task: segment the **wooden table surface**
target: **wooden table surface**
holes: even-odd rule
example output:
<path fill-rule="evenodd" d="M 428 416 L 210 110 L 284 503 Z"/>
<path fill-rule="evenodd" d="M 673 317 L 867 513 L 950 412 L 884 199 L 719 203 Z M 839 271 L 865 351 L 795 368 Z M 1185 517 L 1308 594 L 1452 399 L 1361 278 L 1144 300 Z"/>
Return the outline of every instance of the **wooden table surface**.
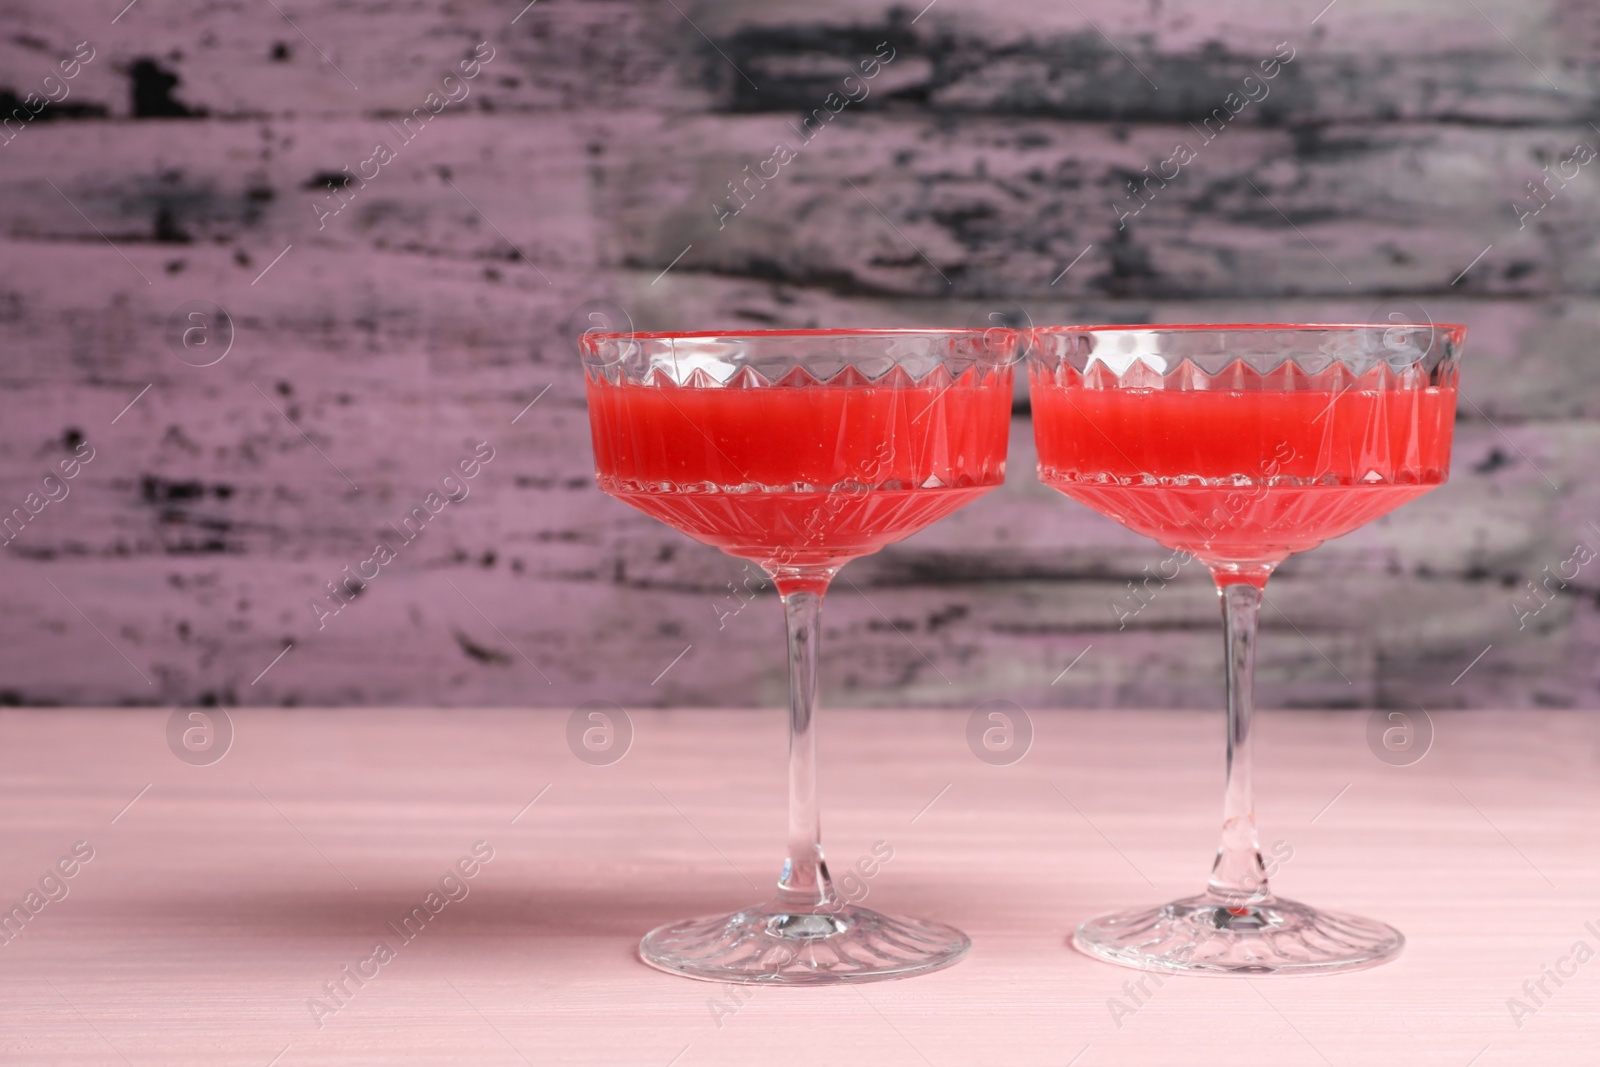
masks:
<path fill-rule="evenodd" d="M 1569 1065 L 1600 1058 L 1600 966 L 1574 943 L 1600 948 L 1600 831 L 1595 830 L 1600 719 L 1583 712 L 1436 713 L 1432 751 L 1412 766 L 1389 766 L 1368 751 L 1365 712 L 1264 714 L 1258 732 L 1258 810 L 1265 844 L 1293 850 L 1274 883 L 1283 894 L 1392 921 L 1410 940 L 1399 961 L 1367 973 L 1296 980 L 1175 979 L 1136 1001 L 1123 988 L 1137 973 L 1088 960 L 1063 943 L 1073 923 L 1097 911 L 1196 891 L 1208 866 L 1220 801 L 1220 713 L 1034 712 L 1032 750 L 1007 767 L 981 763 L 966 746 L 966 712 L 823 711 L 824 832 L 836 871 L 885 840 L 894 857 L 867 886 L 873 906 L 952 922 L 973 936 L 972 955 L 952 970 L 906 981 L 838 989 L 757 989 L 744 994 L 655 972 L 637 961 L 636 939 L 655 923 L 752 904 L 773 881 L 782 831 L 783 720 L 777 710 L 633 712 L 631 749 L 609 766 L 582 763 L 566 744 L 568 711 L 497 711 L 256 709 L 231 711 L 232 749 L 211 765 L 187 765 L 168 748 L 168 712 L 140 710 L 8 710 L 0 714 L 1 904 L 38 907 L 0 952 L 4 1060 L 30 1064 L 615 1064 L 690 1067 L 712 1064 L 1040 1065 Z M 490 858 L 409 942 L 392 929 L 476 844 Z M 340 1001 L 323 992 L 348 966 L 376 974 Z M 1523 988 L 1549 965 L 1569 972 L 1535 1003 Z"/>

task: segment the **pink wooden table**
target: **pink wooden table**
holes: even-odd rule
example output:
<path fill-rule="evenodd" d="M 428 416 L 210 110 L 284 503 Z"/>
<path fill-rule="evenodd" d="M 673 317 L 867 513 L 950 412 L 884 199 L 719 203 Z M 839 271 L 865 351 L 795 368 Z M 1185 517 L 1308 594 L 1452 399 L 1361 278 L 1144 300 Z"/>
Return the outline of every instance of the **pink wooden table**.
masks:
<path fill-rule="evenodd" d="M 637 937 L 657 922 L 751 904 L 772 881 L 781 833 L 782 718 L 778 712 L 635 712 L 632 750 L 607 767 L 581 763 L 565 744 L 566 712 L 235 710 L 233 747 L 219 763 L 191 767 L 169 751 L 164 711 L 0 712 L 0 903 L 39 906 L 0 952 L 4 1060 L 32 1064 L 631 1064 L 1113 1065 L 1566 1065 L 1600 1060 L 1600 963 L 1568 956 L 1577 941 L 1600 950 L 1600 718 L 1578 712 L 1436 713 L 1433 751 L 1412 767 L 1386 766 L 1366 748 L 1364 713 L 1265 713 L 1258 734 L 1258 793 L 1264 840 L 1294 850 L 1274 883 L 1283 894 L 1392 921 L 1411 939 L 1397 963 L 1362 974 L 1293 980 L 1173 980 L 1136 1001 L 1124 987 L 1139 974 L 1088 960 L 1063 945 L 1074 921 L 1112 907 L 1195 891 L 1208 865 L 1220 800 L 1220 713 L 1036 713 L 1032 752 L 1010 767 L 982 764 L 965 745 L 966 713 L 823 711 L 824 830 L 836 869 L 888 841 L 895 856 L 868 885 L 873 905 L 957 924 L 974 938 L 970 958 L 942 974 L 864 987 L 743 992 L 659 974 L 636 961 Z M 475 877 L 445 883 L 454 896 L 407 942 L 392 929 L 464 858 Z M 1535 1005 L 1523 988 L 1549 965 L 1570 972 Z M 349 994 L 336 1002 L 323 988 L 342 979 Z M 1535 1010 L 1513 1020 L 1510 997 Z M 374 974 L 358 988 L 343 968 Z"/>

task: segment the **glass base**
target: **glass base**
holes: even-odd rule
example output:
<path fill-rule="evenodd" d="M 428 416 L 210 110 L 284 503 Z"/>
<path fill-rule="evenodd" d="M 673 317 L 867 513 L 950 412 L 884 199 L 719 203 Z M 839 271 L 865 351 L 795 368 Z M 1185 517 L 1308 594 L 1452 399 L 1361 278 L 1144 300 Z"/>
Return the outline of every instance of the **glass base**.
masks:
<path fill-rule="evenodd" d="M 788 909 L 775 902 L 728 915 L 695 919 L 665 925 L 650 932 L 640 942 L 641 959 L 658 969 L 696 979 L 719 982 L 801 985 L 872 982 L 901 978 L 943 969 L 963 959 L 971 944 L 967 936 L 954 928 L 922 920 L 894 918 L 851 905 L 813 909 Z"/>
<path fill-rule="evenodd" d="M 1404 935 L 1386 924 L 1350 915 L 1320 911 L 1294 901 L 1277 899 L 1231 908 L 1214 896 L 1203 894 L 1156 907 L 1099 916 L 1080 924 L 1071 942 L 1079 951 L 1106 961 L 1140 969 L 1176 973 L 1247 977 L 1266 974 L 1304 975 L 1359 970 L 1378 965 L 1398 955 L 1404 946 Z"/>

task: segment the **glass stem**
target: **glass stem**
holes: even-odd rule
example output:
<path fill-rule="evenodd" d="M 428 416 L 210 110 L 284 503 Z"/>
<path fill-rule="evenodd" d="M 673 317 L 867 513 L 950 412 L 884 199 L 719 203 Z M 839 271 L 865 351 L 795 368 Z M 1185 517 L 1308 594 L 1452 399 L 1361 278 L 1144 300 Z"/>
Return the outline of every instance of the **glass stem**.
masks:
<path fill-rule="evenodd" d="M 786 591 L 782 598 L 786 617 L 790 684 L 787 854 L 778 885 L 778 901 L 786 906 L 810 909 L 826 908 L 838 904 L 827 870 L 820 841 L 820 818 L 817 783 L 817 753 L 815 723 L 818 642 L 820 638 L 820 615 L 823 591 L 806 589 Z"/>
<path fill-rule="evenodd" d="M 1218 584 L 1225 624 L 1227 713 L 1226 783 L 1222 834 L 1209 884 L 1209 894 L 1230 907 L 1242 907 L 1272 900 L 1259 847 L 1253 807 L 1251 737 L 1255 648 L 1262 591 L 1258 584 L 1236 581 Z"/>

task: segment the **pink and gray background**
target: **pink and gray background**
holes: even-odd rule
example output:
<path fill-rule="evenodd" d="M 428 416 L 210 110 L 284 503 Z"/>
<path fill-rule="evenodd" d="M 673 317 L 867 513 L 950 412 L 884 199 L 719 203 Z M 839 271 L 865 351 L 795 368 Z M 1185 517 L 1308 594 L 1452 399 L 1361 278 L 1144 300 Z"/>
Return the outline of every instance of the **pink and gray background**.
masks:
<path fill-rule="evenodd" d="M 1266 707 L 1588 706 L 1600 684 L 1600 570 L 1570 562 L 1599 541 L 1600 164 L 1573 164 L 1536 199 L 1528 189 L 1600 139 L 1600 7 L 1573 0 L 1324 0 L 1139 3 L 639 0 L 365 3 L 0 0 L 0 111 L 27 116 L 47 90 L 57 97 L 0 144 L 0 507 L 9 516 L 75 448 L 95 458 L 0 551 L 0 702 L 30 705 L 750 705 L 779 703 L 785 690 L 777 599 L 748 569 L 602 496 L 593 484 L 581 372 L 568 337 L 596 312 L 641 329 L 872 326 L 1111 322 L 1458 320 L 1470 328 L 1451 483 L 1381 522 L 1285 565 L 1267 593 L 1258 696 Z M 826 704 L 1219 707 L 1221 655 L 1216 595 L 1196 565 L 1139 604 L 1129 593 L 1168 553 L 1036 484 L 1025 390 L 1018 392 L 1008 485 L 934 528 L 847 569 L 826 607 Z M 361 562 L 482 441 L 495 457 L 353 601 L 320 623 L 309 603 Z M 806 144 L 795 128 L 885 42 L 894 57 Z M 758 169 L 781 140 L 796 156 L 731 216 L 728 183 Z M 1231 114 L 1224 103 L 1265 60 L 1293 52 L 1263 96 Z M 1128 191 L 1182 142 L 1196 157 L 1139 204 Z M 401 140 L 400 121 L 465 84 L 469 92 Z M 394 153 L 365 184 L 350 180 L 381 141 Z M 57 79 L 81 41 L 94 53 L 69 82 Z M 1208 144 L 1198 127 L 1220 107 L 1230 122 Z"/>

